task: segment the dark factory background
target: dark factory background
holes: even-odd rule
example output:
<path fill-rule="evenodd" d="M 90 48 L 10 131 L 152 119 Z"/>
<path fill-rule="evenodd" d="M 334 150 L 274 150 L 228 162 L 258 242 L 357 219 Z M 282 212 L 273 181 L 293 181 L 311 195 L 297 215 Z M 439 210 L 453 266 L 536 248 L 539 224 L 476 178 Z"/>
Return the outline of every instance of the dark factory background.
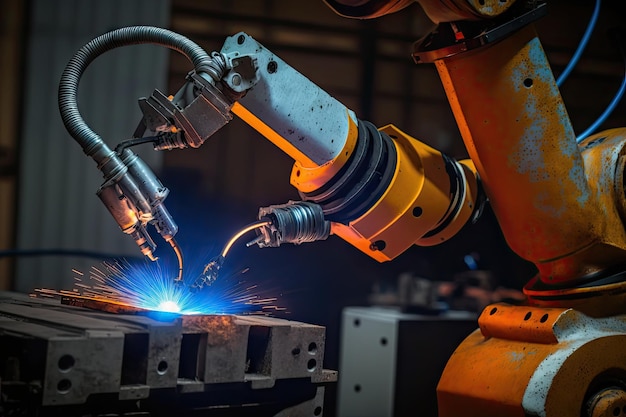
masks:
<path fill-rule="evenodd" d="M 434 28 L 416 4 L 398 13 L 371 21 L 356 21 L 335 15 L 321 0 L 300 1 L 280 0 L 199 1 L 141 2 L 99 1 L 81 2 L 82 14 L 100 25 L 85 23 L 77 33 L 76 22 L 53 24 L 57 16 L 40 12 L 52 3 L 71 9 L 70 1 L 24 1 L 2 0 L 0 95 L 0 252 L 0 288 L 27 292 L 38 286 L 55 287 L 66 285 L 59 277 L 70 278 L 72 261 L 87 266 L 97 260 L 68 260 L 54 264 L 54 254 L 27 255 L 29 251 L 61 249 L 117 252 L 123 236 L 95 195 L 99 175 L 92 161 L 85 161 L 85 172 L 74 170 L 55 180 L 37 168 L 46 161 L 50 173 L 78 166 L 67 158 L 87 159 L 62 128 L 56 105 L 56 89 L 61 69 L 81 45 L 103 31 L 130 24 L 163 25 L 192 39 L 208 51 L 219 50 L 226 37 L 243 30 L 356 112 L 359 117 L 380 126 L 391 124 L 457 159 L 467 156 L 434 66 L 414 64 L 410 55 L 412 43 Z M 237 244 L 224 265 L 227 272 L 258 286 L 259 293 L 277 297 L 276 304 L 286 309 L 276 316 L 327 326 L 326 368 L 338 369 L 341 310 L 347 306 L 369 305 L 374 295 L 393 291 L 400 275 L 408 273 L 434 281 L 451 281 L 472 268 L 464 258 L 470 254 L 480 270 L 490 271 L 494 285 L 519 290 L 535 270 L 509 250 L 488 207 L 481 219 L 444 244 L 434 247 L 414 247 L 393 261 L 381 265 L 336 237 L 310 244 L 263 249 Z M 292 160 L 244 123 L 235 119 L 198 149 L 168 151 L 154 159 L 157 173 L 170 192 L 166 204 L 179 226 L 178 240 L 191 267 L 199 268 L 240 227 L 254 220 L 260 207 L 299 198 L 289 183 Z M 576 133 L 590 126 L 610 102 L 625 73 L 620 52 L 607 35 L 607 30 L 620 24 L 620 0 L 605 1 L 596 30 L 580 62 L 561 89 Z M 126 111 L 123 135 L 130 135 L 141 115 L 135 100 L 158 86 L 173 94 L 182 84 L 190 66 L 179 54 L 168 52 L 164 56 L 136 59 L 127 67 L 117 65 L 117 72 L 139 71 L 132 79 L 144 83 L 137 95 L 110 72 L 95 82 L 101 86 L 92 91 L 84 114 L 98 127 L 116 124 L 111 114 Z M 562 71 L 578 45 L 593 8 L 593 1 L 549 1 L 549 14 L 536 24 L 556 76 Z M 47 50 L 45 56 L 32 53 L 33 39 L 57 36 L 64 48 Z M 621 103 L 601 128 L 626 126 L 626 103 Z M 79 193 L 70 193 L 67 178 L 88 177 Z M 52 146 L 46 137 L 54 128 L 60 144 Z M 129 256 L 138 256 L 140 252 L 129 243 L 124 252 Z M 97 236 L 109 233 L 115 236 L 97 244 Z M 163 242 L 159 241 L 164 259 L 171 256 Z M 40 163 L 26 158 L 29 153 L 38 156 Z M 65 210 L 75 210 L 78 217 L 69 216 Z M 153 73 L 162 74 L 152 82 Z M 73 10 L 75 20 L 81 10 Z"/>

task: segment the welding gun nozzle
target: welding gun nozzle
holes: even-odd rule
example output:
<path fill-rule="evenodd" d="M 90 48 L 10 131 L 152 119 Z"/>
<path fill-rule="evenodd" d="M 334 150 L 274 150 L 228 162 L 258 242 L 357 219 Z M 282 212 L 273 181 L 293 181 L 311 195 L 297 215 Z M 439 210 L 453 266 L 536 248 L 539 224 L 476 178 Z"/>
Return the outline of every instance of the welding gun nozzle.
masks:
<path fill-rule="evenodd" d="M 190 289 L 193 291 L 197 291 L 201 290 L 205 286 L 209 286 L 214 283 L 217 279 L 220 270 L 224 262 L 225 256 L 219 255 L 206 264 L 206 265 L 203 271 L 197 279 L 191 284 Z"/>

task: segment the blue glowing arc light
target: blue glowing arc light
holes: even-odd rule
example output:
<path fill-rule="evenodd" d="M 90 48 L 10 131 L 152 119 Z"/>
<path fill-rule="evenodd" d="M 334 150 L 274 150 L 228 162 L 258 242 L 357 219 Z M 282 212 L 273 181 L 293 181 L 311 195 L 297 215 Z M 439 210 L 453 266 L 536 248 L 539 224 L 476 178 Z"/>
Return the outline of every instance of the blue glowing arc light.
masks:
<path fill-rule="evenodd" d="M 141 262 L 131 263 L 121 260 L 113 262 L 104 262 L 101 267 L 92 267 L 87 278 L 77 271 L 77 287 L 81 288 L 80 295 L 127 304 L 141 309 L 181 314 L 235 314 L 263 312 L 277 299 L 269 297 L 261 297 L 256 286 L 249 285 L 241 279 L 240 274 L 232 274 L 223 276 L 212 285 L 200 292 L 191 292 L 188 287 L 175 283 L 172 271 L 164 267 L 158 262 Z M 91 285 L 86 284 L 87 279 Z"/>

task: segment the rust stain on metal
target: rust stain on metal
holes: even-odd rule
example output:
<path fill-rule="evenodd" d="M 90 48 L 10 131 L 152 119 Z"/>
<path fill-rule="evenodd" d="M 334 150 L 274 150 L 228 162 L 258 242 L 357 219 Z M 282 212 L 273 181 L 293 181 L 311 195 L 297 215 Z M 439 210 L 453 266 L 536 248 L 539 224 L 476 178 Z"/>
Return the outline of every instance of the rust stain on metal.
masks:
<path fill-rule="evenodd" d="M 216 345 L 221 345 L 234 337 L 239 331 L 236 325 L 235 316 L 229 315 L 190 315 L 182 317 L 182 325 L 185 333 L 208 333 L 209 335 L 207 342 L 209 346 Z"/>
<path fill-rule="evenodd" d="M 527 27 L 501 42 L 474 52 L 435 61 L 468 152 L 477 169 L 504 235 L 511 249 L 537 266 L 541 282 L 549 284 L 565 284 L 609 266 L 619 260 L 626 261 L 626 243 L 620 218 L 605 211 L 607 207 L 624 206 L 616 201 L 615 192 L 608 191 L 614 186 L 612 181 L 596 179 L 593 185 L 589 179 L 590 172 L 577 144 L 568 115 L 544 52 L 533 28 Z M 615 163 L 595 162 L 606 174 L 615 172 Z"/>
<path fill-rule="evenodd" d="M 122 303 L 110 300 L 101 299 L 97 299 L 89 297 L 74 295 L 71 296 L 67 295 L 61 297 L 61 304 L 85 308 L 118 314 L 132 314 L 145 313 L 151 311 L 145 309 Z"/>

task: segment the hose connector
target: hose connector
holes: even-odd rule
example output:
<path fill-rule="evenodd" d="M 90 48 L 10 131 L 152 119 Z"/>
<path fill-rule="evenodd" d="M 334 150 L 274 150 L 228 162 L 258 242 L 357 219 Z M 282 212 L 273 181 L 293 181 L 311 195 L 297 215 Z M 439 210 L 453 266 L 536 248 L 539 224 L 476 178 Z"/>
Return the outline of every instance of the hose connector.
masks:
<path fill-rule="evenodd" d="M 261 220 L 268 220 L 268 225 L 257 229 L 257 239 L 253 242 L 258 244 L 260 248 L 269 247 L 277 247 L 284 243 L 298 244 L 327 239 L 331 231 L 331 221 L 325 220 L 323 211 L 321 206 L 315 203 L 304 201 L 290 201 L 285 204 L 260 208 L 258 218 Z"/>

